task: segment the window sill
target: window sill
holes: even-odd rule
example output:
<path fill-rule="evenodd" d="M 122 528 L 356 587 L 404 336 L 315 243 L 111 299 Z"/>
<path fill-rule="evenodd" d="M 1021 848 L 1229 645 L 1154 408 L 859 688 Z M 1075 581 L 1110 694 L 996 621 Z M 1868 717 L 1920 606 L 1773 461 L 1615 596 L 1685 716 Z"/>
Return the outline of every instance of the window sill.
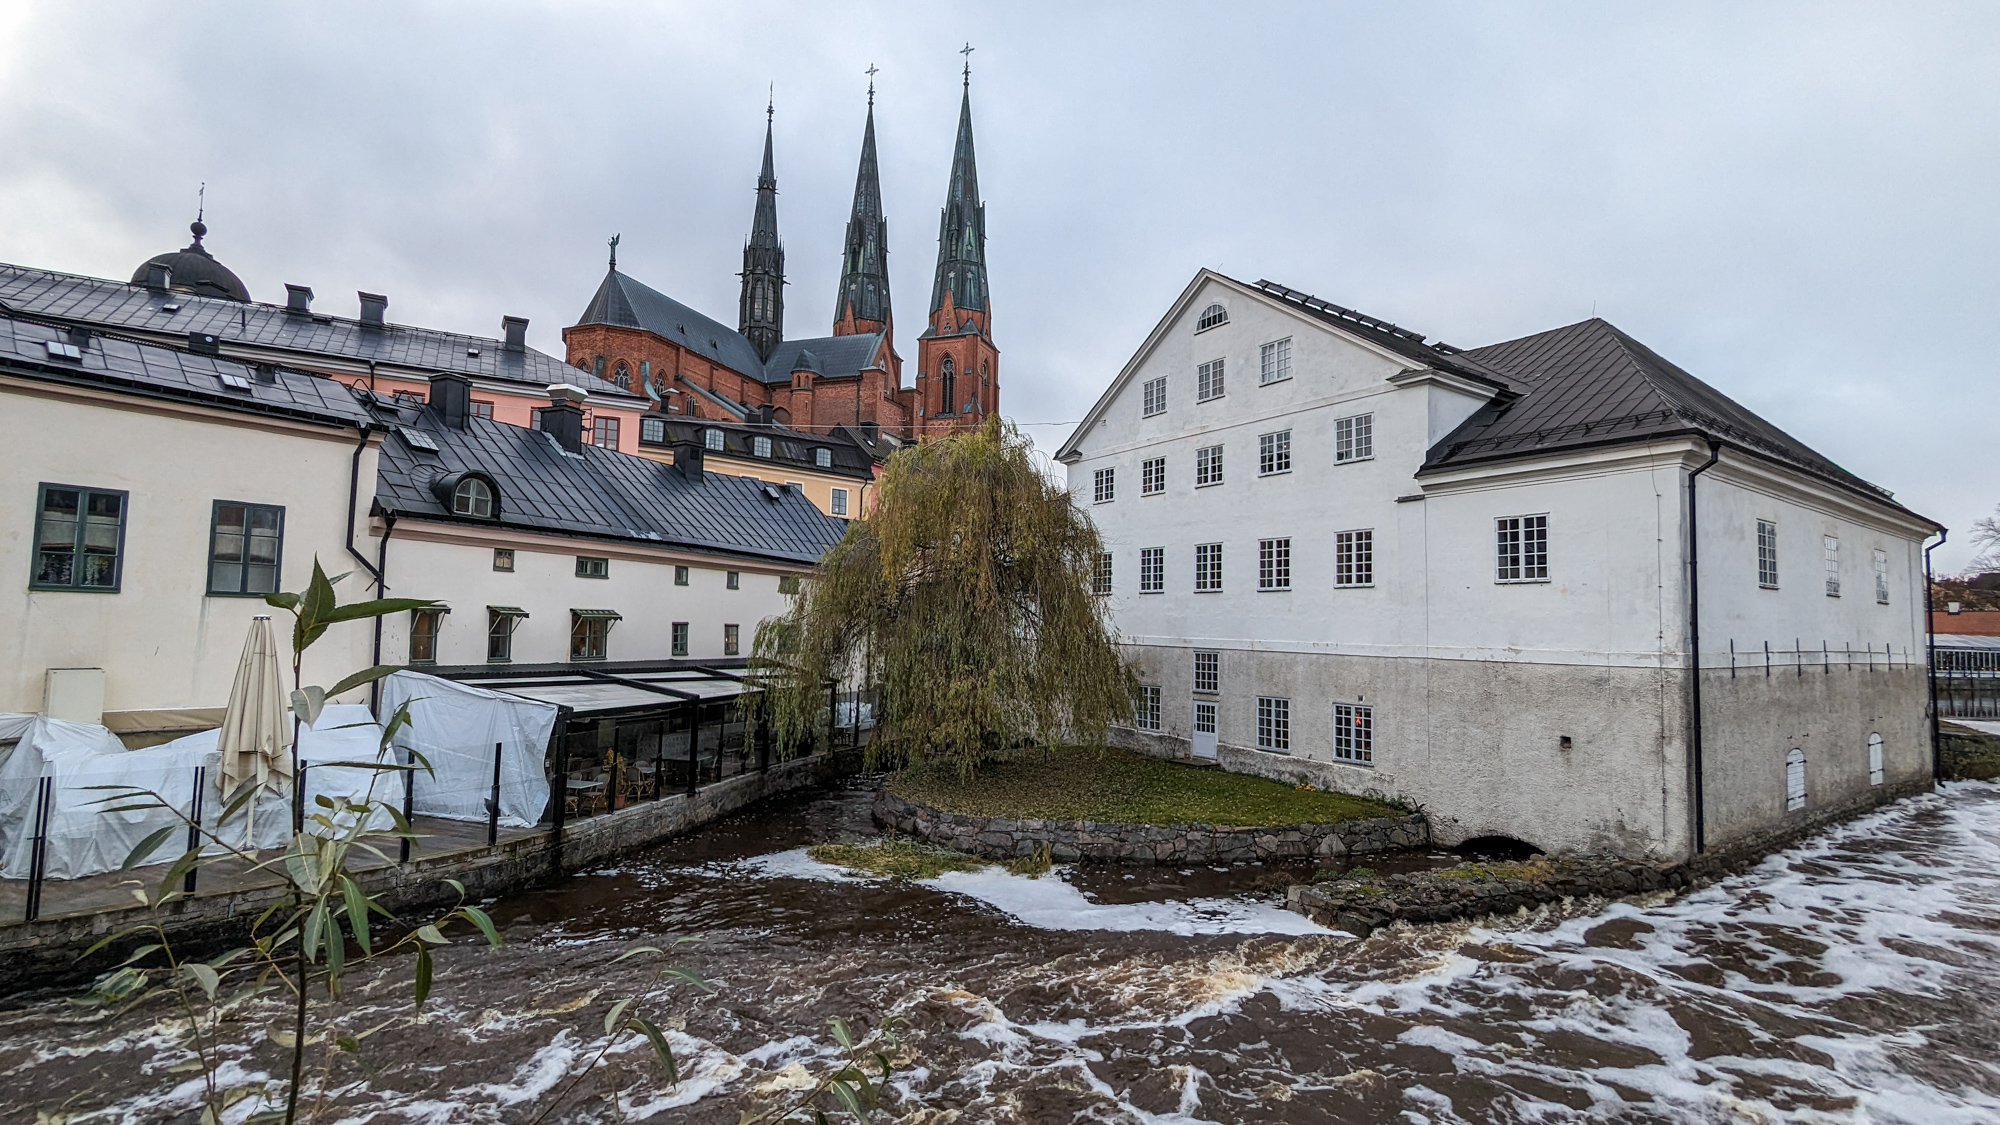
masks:
<path fill-rule="evenodd" d="M 1344 465 L 1368 462 L 1374 460 L 1373 455 L 1363 457 L 1352 457 L 1344 459 L 1336 457 L 1335 462 L 1336 465 Z"/>
<path fill-rule="evenodd" d="M 1292 588 L 1288 586 L 1283 587 L 1259 587 L 1258 593 L 1288 593 L 1292 592 Z"/>
<path fill-rule="evenodd" d="M 105 594 L 115 594 L 120 592 L 119 587 L 94 587 L 59 585 L 44 585 L 31 583 L 28 588 L 32 592 L 63 592 Z"/>
<path fill-rule="evenodd" d="M 1215 589 L 1197 589 L 1193 591 L 1193 593 L 1200 594 L 1218 594 L 1224 592 L 1219 588 Z"/>
<path fill-rule="evenodd" d="M 1226 394 L 1210 395 L 1205 398 L 1198 397 L 1196 400 L 1197 404 L 1212 402 L 1220 400 L 1226 397 Z"/>
<path fill-rule="evenodd" d="M 266 597 L 266 593 L 256 592 L 239 592 L 210 590 L 204 593 L 204 597 L 221 598 L 252 598 L 260 600 Z"/>
<path fill-rule="evenodd" d="M 1138 591 L 1142 595 L 1159 595 L 1164 593 L 1163 589 L 1159 590 L 1144 590 Z"/>
<path fill-rule="evenodd" d="M 511 657 L 505 658 L 498 658 L 490 657 L 485 661 L 489 665 L 507 665 L 512 663 Z"/>
<path fill-rule="evenodd" d="M 1204 483 L 1198 483 L 1193 487 L 1197 490 L 1222 486 L 1221 485 L 1225 482 L 1219 481 Z"/>
<path fill-rule="evenodd" d="M 1336 757 L 1328 758 L 1329 764 L 1371 770 L 1375 768 L 1373 762 L 1364 762 Z"/>
<path fill-rule="evenodd" d="M 1148 418 L 1157 417 L 1167 414 L 1166 410 L 1161 410 L 1146 413 L 1142 413 L 1142 418 Z"/>
<path fill-rule="evenodd" d="M 1760 583 L 1758 588 L 1765 590 L 1776 591 L 1780 589 L 1779 585 L 1772 584 Z"/>
<path fill-rule="evenodd" d="M 1161 489 L 1150 492 L 1143 492 L 1140 494 L 1142 498 L 1166 495 L 1165 489 Z"/>
<path fill-rule="evenodd" d="M 1293 380 L 1290 374 L 1267 380 L 1260 379 L 1259 386 L 1270 386 Z"/>
<path fill-rule="evenodd" d="M 1108 504 L 1115 502 L 1115 498 L 1111 499 L 1099 500 L 1093 500 L 1093 506 Z"/>
<path fill-rule="evenodd" d="M 1266 472 L 1262 471 L 1258 473 L 1258 478 L 1272 477 L 1286 475 L 1290 475 L 1291 469 L 1285 469 L 1283 470 L 1274 470 Z"/>
<path fill-rule="evenodd" d="M 604 656 L 585 657 L 579 656 L 573 656 L 567 661 L 573 663 L 585 663 L 604 662 L 608 658 Z"/>
<path fill-rule="evenodd" d="M 1256 752 L 1277 756 L 1290 757 L 1294 755 L 1288 750 L 1283 750 L 1265 747 L 1253 747 Z"/>
<path fill-rule="evenodd" d="M 1373 589 L 1373 582 L 1366 583 L 1336 583 L 1334 588 L 1339 589 Z M 1503 584 L 1513 584 L 1511 583 L 1500 583 Z"/>
<path fill-rule="evenodd" d="M 1548 584 L 1553 580 L 1546 578 L 1534 578 L 1532 579 L 1495 579 L 1495 585 L 1523 585 Z"/>

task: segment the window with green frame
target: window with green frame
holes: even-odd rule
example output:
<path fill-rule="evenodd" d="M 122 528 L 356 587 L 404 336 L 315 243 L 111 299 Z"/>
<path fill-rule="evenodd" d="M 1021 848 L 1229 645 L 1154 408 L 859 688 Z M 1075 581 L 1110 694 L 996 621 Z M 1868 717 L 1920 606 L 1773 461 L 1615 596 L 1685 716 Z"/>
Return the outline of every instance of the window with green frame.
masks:
<path fill-rule="evenodd" d="M 31 589 L 118 593 L 122 576 L 123 540 L 129 497 L 127 492 L 42 483 L 38 491 Z"/>
<path fill-rule="evenodd" d="M 212 596 L 258 596 L 278 591 L 284 520 L 284 507 L 218 500 L 213 505 L 207 593 Z"/>

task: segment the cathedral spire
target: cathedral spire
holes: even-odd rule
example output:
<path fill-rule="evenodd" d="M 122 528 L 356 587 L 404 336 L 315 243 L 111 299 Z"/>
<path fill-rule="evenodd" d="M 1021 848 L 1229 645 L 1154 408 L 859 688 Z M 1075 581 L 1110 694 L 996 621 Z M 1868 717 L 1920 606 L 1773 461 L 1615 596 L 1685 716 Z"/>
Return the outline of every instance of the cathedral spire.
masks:
<path fill-rule="evenodd" d="M 988 303 L 983 204 L 979 197 L 969 96 L 969 65 L 968 61 L 954 152 L 940 227 L 939 250 L 930 307 L 933 331 L 950 332 L 959 327 L 937 323 L 938 314 L 945 309 L 947 300 L 956 312 L 988 313 Z M 982 314 L 980 328 L 987 328 Z"/>
<path fill-rule="evenodd" d="M 888 330 L 892 319 L 887 264 L 886 220 L 883 216 L 873 114 L 872 65 L 869 104 L 850 221 L 847 226 L 833 331 L 836 336 Z"/>
<path fill-rule="evenodd" d="M 738 330 L 748 339 L 762 361 L 768 359 L 783 337 L 784 253 L 778 236 L 772 130 L 775 104 L 767 105 L 767 128 L 752 228 L 744 249 Z"/>

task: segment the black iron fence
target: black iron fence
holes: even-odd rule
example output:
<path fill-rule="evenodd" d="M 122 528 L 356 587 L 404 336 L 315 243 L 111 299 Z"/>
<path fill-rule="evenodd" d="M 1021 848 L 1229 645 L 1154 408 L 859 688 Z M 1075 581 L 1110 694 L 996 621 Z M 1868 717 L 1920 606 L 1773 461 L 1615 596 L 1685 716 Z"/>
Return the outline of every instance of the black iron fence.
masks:
<path fill-rule="evenodd" d="M 1965 649 L 1940 647 L 1935 650 L 1931 673 L 1940 717 L 1947 718 L 2000 719 L 2000 649 Z"/>

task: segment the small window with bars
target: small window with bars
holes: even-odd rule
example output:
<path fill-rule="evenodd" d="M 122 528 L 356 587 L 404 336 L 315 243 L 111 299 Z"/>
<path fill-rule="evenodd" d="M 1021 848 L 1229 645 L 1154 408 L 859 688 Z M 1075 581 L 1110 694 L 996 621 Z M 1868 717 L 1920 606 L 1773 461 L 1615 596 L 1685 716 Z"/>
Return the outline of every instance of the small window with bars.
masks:
<path fill-rule="evenodd" d="M 1193 691 L 1202 694 L 1219 694 L 1219 675 L 1220 653 L 1212 651 L 1195 651 L 1193 655 Z"/>
<path fill-rule="evenodd" d="M 1289 537 L 1263 539 L 1259 540 L 1259 568 L 1258 589 L 1264 591 L 1285 591 L 1291 589 L 1291 541 Z"/>
<path fill-rule="evenodd" d="M 1825 592 L 1828 597 L 1841 597 L 1841 587 L 1838 538 L 1833 536 L 1823 536 L 1823 551 L 1825 567 Z"/>
<path fill-rule="evenodd" d="M 1144 460 L 1141 465 L 1141 495 L 1156 495 L 1164 492 L 1166 485 L 1166 459 L 1162 457 Z"/>
<path fill-rule="evenodd" d="M 1223 484 L 1223 447 L 1219 445 L 1196 448 L 1195 486 L 1199 488 Z"/>
<path fill-rule="evenodd" d="M 1139 589 L 1140 593 L 1159 593 L 1164 591 L 1164 547 L 1159 547 L 1143 548 L 1140 553 L 1140 572 Z"/>
<path fill-rule="evenodd" d="M 1372 707 L 1355 704 L 1335 703 L 1333 707 L 1333 757 L 1337 760 L 1361 764 L 1372 764 Z"/>
<path fill-rule="evenodd" d="M 1761 588 L 1777 589 L 1779 585 L 1778 558 L 1778 534 L 1775 521 L 1759 519 L 1757 523 L 1758 581 Z"/>
<path fill-rule="evenodd" d="M 1496 523 L 1496 582 L 1535 582 L 1548 581 L 1547 515 L 1541 514 L 1497 518 Z"/>
<path fill-rule="evenodd" d="M 1197 322 L 1196 329 L 1197 333 L 1228 323 L 1228 315 L 1225 308 L 1217 302 L 1208 306 L 1203 310 Z"/>
<path fill-rule="evenodd" d="M 1290 379 L 1292 374 L 1291 365 L 1292 338 L 1286 338 L 1261 345 L 1260 353 L 1260 385 L 1266 385 Z"/>
<path fill-rule="evenodd" d="M 1373 585 L 1373 534 L 1371 528 L 1336 533 L 1335 584 L 1342 587 L 1361 587 Z"/>
<path fill-rule="evenodd" d="M 1291 472 L 1290 430 L 1259 435 L 1259 475 L 1264 476 Z"/>
<path fill-rule="evenodd" d="M 1335 423 L 1335 462 L 1340 463 L 1372 459 L 1373 454 L 1372 437 L 1372 413 L 1337 419 Z"/>
<path fill-rule="evenodd" d="M 1093 498 L 1095 503 L 1106 503 L 1115 500 L 1115 468 L 1104 468 L 1095 470 L 1093 480 Z"/>
<path fill-rule="evenodd" d="M 1888 566 L 1889 562 L 1888 552 L 1877 548 L 1873 553 L 1876 599 L 1879 604 L 1889 604 Z"/>
<path fill-rule="evenodd" d="M 1135 712 L 1135 725 L 1139 730 L 1158 732 L 1161 728 L 1161 688 L 1156 685 L 1141 685 Z"/>
<path fill-rule="evenodd" d="M 1143 416 L 1153 416 L 1164 412 L 1167 408 L 1167 378 L 1163 376 L 1147 381 L 1143 386 Z"/>
<path fill-rule="evenodd" d="M 1282 697 L 1257 697 L 1257 721 L 1256 744 L 1258 749 L 1270 752 L 1289 753 L 1289 699 Z"/>
<path fill-rule="evenodd" d="M 1107 596 L 1112 593 L 1113 579 L 1113 556 L 1111 552 L 1097 552 L 1094 562 L 1092 574 L 1092 594 L 1099 596 Z"/>
<path fill-rule="evenodd" d="M 1225 391 L 1225 359 L 1219 359 L 1199 364 L 1197 368 L 1197 401 L 1207 401 L 1224 396 Z"/>
<path fill-rule="evenodd" d="M 1200 592 L 1213 592 L 1222 590 L 1222 543 L 1198 544 L 1195 549 L 1195 591 Z"/>

